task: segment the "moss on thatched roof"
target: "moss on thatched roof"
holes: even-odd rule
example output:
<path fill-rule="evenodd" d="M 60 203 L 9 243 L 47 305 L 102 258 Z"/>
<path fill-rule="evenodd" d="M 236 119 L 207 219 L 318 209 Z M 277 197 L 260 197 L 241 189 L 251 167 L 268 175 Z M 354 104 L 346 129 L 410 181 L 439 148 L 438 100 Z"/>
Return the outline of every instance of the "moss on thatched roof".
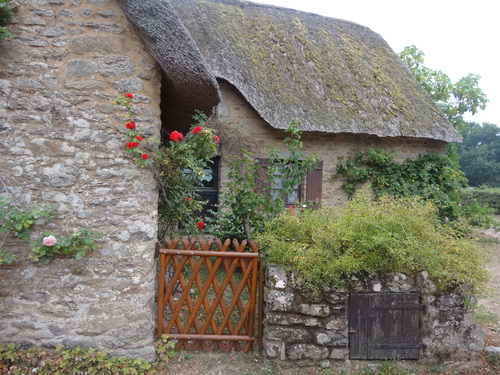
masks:
<path fill-rule="evenodd" d="M 384 40 L 370 29 L 350 22 L 288 9 L 236 0 L 168 0 L 177 13 L 181 23 L 203 57 L 203 63 L 213 75 L 233 84 L 266 121 L 275 128 L 286 129 L 292 118 L 299 118 L 303 124 L 301 130 L 337 133 L 361 133 L 387 137 L 400 136 L 426 138 L 455 142 L 460 140 L 458 133 Z M 179 21 L 171 14 L 160 21 L 170 26 L 150 32 L 158 39 L 168 37 L 158 32 L 173 32 L 175 49 L 162 45 L 177 62 L 177 66 L 183 66 L 177 60 L 182 48 L 193 49 L 190 44 L 183 45 L 187 39 L 182 35 L 182 42 L 176 42 Z M 164 0 L 118 0 L 122 2 L 138 2 L 136 8 L 127 12 L 143 12 L 144 2 L 169 7 Z M 159 16 L 156 9 L 152 9 L 149 22 L 156 22 Z M 148 26 L 145 18 L 143 27 L 138 24 L 139 29 Z"/>

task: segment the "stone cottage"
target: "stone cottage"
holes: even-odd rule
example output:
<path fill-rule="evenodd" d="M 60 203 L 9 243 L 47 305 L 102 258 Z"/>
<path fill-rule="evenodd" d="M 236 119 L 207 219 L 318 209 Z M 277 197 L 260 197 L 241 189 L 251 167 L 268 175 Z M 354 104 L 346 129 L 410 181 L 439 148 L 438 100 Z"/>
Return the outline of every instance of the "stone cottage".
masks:
<path fill-rule="evenodd" d="M 0 266 L 0 339 L 27 345 L 105 347 L 115 354 L 154 358 L 155 265 L 154 252 L 156 240 L 157 190 L 152 174 L 135 167 L 124 151 L 124 111 L 109 103 L 114 96 L 128 92 L 134 93 L 139 113 L 136 120 L 148 134 L 159 136 L 161 130 L 187 131 L 195 108 L 214 115 L 222 125 L 221 178 L 223 182 L 225 161 L 231 145 L 224 142 L 224 131 L 234 131 L 259 153 L 280 144 L 284 130 L 293 118 L 301 119 L 306 153 L 316 152 L 323 161 L 322 170 L 316 174 L 316 193 L 307 197 L 307 182 L 301 199 L 320 199 L 327 204 L 344 199 L 330 179 L 338 156 L 351 154 L 358 147 L 373 146 L 401 149 L 400 159 L 445 150 L 446 143 L 460 141 L 457 133 L 379 35 L 362 26 L 307 13 L 231 0 L 21 0 L 9 29 L 16 38 L 0 42 L 0 193 L 21 208 L 51 205 L 56 217 L 51 225 L 40 224 L 40 234 L 48 231 L 66 235 L 83 226 L 104 233 L 97 250 L 84 260 L 58 259 L 41 268 L 25 260 Z M 14 243 L 20 255 L 27 245 Z"/>

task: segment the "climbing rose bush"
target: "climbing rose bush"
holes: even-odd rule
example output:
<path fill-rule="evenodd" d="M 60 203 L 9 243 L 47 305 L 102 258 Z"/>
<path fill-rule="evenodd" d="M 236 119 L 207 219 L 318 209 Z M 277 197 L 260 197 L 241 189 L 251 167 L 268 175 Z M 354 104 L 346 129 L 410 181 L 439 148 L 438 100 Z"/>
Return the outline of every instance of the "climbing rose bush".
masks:
<path fill-rule="evenodd" d="M 134 106 L 136 100 L 133 94 L 128 93 L 113 98 L 113 103 L 123 107 L 127 110 L 129 117 L 124 127 L 126 140 L 124 144 L 126 151 L 137 166 L 142 168 L 146 168 L 152 172 L 159 186 L 159 229 L 158 234 L 160 242 L 169 234 L 178 234 L 183 231 L 189 234 L 198 229 L 204 229 L 204 223 L 200 215 L 204 202 L 200 200 L 196 192 L 196 188 L 202 185 L 212 158 L 216 155 L 219 138 L 212 129 L 203 126 L 208 118 L 201 112 L 197 111 L 193 117 L 194 123 L 187 135 L 175 130 L 170 133 L 167 140 L 162 143 L 142 133 L 140 127 L 136 122 L 136 110 Z"/>

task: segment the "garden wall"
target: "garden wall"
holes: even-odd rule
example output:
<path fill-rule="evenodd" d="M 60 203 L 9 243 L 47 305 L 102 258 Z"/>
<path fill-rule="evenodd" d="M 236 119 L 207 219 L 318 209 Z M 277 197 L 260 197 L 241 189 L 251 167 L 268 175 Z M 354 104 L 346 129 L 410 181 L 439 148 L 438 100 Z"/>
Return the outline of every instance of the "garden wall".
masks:
<path fill-rule="evenodd" d="M 483 334 L 479 326 L 474 323 L 473 313 L 466 303 L 464 296 L 458 289 L 442 293 L 437 293 L 435 284 L 428 278 L 425 271 L 413 278 L 400 274 L 392 274 L 382 278 L 369 278 L 357 281 L 350 294 L 344 290 L 332 290 L 317 298 L 312 298 L 300 288 L 293 274 L 278 266 L 271 265 L 266 272 L 264 316 L 264 353 L 268 358 L 293 362 L 297 364 L 308 364 L 312 363 L 349 369 L 356 366 L 354 348 L 359 344 L 355 341 L 358 328 L 354 329 L 354 324 L 349 322 L 349 300 L 355 294 L 381 295 L 385 293 L 405 293 L 420 293 L 420 304 L 415 311 L 418 320 L 416 336 L 420 336 L 418 341 L 422 346 L 416 354 L 420 361 L 432 363 L 451 361 L 463 362 L 475 359 L 483 348 Z M 398 306 L 405 315 L 411 309 Z M 388 347 L 400 340 L 389 340 Z M 406 325 L 399 329 L 409 329 Z M 392 317 L 388 325 L 393 324 Z"/>
<path fill-rule="evenodd" d="M 54 224 L 38 223 L 36 241 L 44 231 L 66 236 L 76 229 L 86 227 L 104 234 L 95 251 L 82 260 L 57 259 L 41 268 L 25 259 L 0 267 L 0 341 L 18 342 L 24 345 L 104 347 L 114 354 L 154 359 L 155 266 L 154 255 L 157 219 L 157 187 L 151 174 L 134 166 L 125 153 L 126 112 L 110 103 L 110 99 L 119 94 L 134 92 L 138 114 L 136 121 L 145 134 L 158 134 L 160 127 L 160 70 L 140 40 L 135 30 L 114 0 L 20 0 L 13 23 L 9 27 L 15 38 L 0 42 L 0 194 L 10 199 L 21 209 L 51 205 L 56 215 Z M 27 243 L 11 243 L 22 257 L 27 251 Z"/>

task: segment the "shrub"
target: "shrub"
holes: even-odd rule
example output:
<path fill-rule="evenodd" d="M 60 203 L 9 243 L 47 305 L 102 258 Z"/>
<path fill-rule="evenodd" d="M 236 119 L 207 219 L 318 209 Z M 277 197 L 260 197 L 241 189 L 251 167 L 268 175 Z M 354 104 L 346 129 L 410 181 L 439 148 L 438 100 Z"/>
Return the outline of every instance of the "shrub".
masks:
<path fill-rule="evenodd" d="M 491 188 L 482 186 L 484 187 L 477 188 L 467 189 L 464 194 L 464 206 L 471 206 L 476 205 L 483 206 L 487 206 L 492 209 L 494 214 L 500 215 L 500 188 Z"/>
<path fill-rule="evenodd" d="M 18 343 L 0 344 L 0 374 L 16 375 L 33 374 L 84 374 L 88 375 L 143 374 L 159 374 L 164 373 L 169 361 L 175 355 L 173 342 L 169 342 L 164 334 L 155 344 L 157 363 L 150 363 L 141 359 L 132 359 L 128 357 L 113 357 L 104 349 L 99 350 L 94 348 L 84 349 L 80 348 L 68 349 L 58 346 L 54 349 L 49 349 L 37 347 L 23 348 Z"/>
<path fill-rule="evenodd" d="M 460 283 L 477 289 L 486 281 L 486 273 L 483 269 L 479 249 L 472 240 L 459 236 L 451 227 L 441 223 L 437 218 L 435 206 L 430 202 L 411 197 L 403 198 L 390 198 L 383 196 L 376 200 L 370 198 L 368 190 L 364 189 L 342 207 L 303 211 L 295 215 L 288 212 L 276 218 L 268 223 L 264 232 L 256 238 L 268 261 L 281 264 L 290 270 L 297 272 L 299 279 L 305 288 L 317 293 L 327 287 L 349 287 L 349 282 L 354 277 L 366 274 L 383 274 L 391 272 L 399 272 L 411 276 L 425 270 L 442 290 Z"/>

